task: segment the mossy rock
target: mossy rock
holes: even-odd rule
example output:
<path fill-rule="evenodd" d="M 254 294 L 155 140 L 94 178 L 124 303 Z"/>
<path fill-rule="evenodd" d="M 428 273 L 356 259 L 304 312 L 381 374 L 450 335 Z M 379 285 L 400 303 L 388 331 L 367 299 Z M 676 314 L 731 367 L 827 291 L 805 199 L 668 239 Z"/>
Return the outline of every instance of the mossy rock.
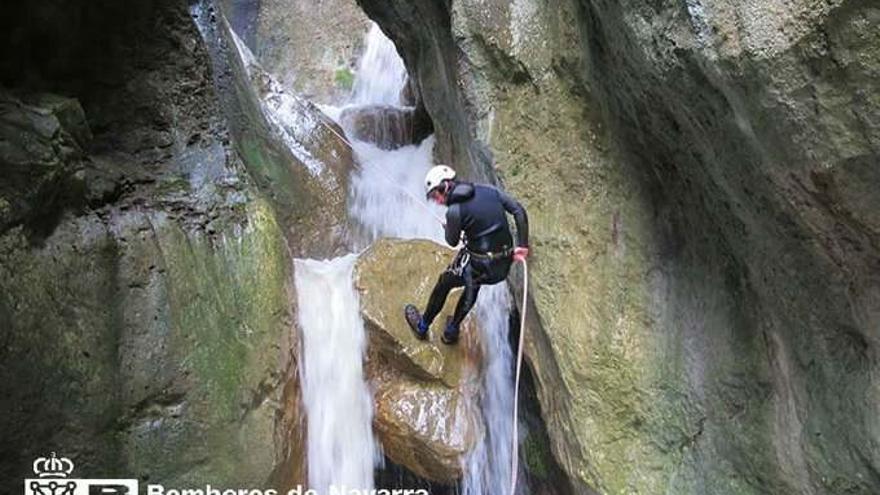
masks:
<path fill-rule="evenodd" d="M 428 340 L 418 340 L 404 319 L 404 305 L 410 302 L 423 309 L 438 276 L 453 259 L 454 251 L 427 240 L 407 241 L 387 239 L 377 242 L 361 255 L 356 266 L 356 287 L 360 291 L 362 315 L 369 330 L 369 341 L 389 363 L 403 372 L 427 380 L 437 380 L 449 387 L 457 387 L 461 378 L 461 371 L 469 346 L 465 338 L 456 346 L 446 346 L 439 341 L 446 315 L 452 315 L 459 291 L 453 291 L 447 299 L 445 306 L 433 323 Z M 477 329 L 470 315 L 461 326 L 462 336 L 475 336 Z"/>

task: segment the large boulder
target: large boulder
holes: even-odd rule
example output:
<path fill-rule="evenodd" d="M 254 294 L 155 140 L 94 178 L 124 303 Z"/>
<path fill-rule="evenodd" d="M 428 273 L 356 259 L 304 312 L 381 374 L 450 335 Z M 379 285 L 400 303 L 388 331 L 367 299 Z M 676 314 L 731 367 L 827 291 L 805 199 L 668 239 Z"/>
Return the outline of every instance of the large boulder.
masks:
<path fill-rule="evenodd" d="M 430 241 L 380 240 L 360 256 L 356 269 L 356 286 L 359 290 L 363 317 L 369 334 L 367 374 L 375 393 L 376 412 L 375 427 L 388 457 L 419 475 L 435 481 L 451 482 L 461 477 L 461 457 L 471 450 L 483 427 L 476 400 L 479 389 L 477 366 L 479 359 L 478 329 L 474 317 L 468 317 L 462 327 L 462 337 L 456 346 L 443 345 L 439 338 L 446 315 L 451 314 L 459 292 L 453 292 L 431 329 L 430 339 L 423 341 L 416 338 L 403 318 L 403 306 L 409 301 L 423 307 L 437 277 L 452 259 L 453 251 Z"/>
<path fill-rule="evenodd" d="M 266 70 L 226 19 L 223 8 L 211 7 L 197 10 L 195 20 L 203 35 L 214 70 L 214 81 L 224 105 L 236 149 L 243 158 L 244 165 L 262 193 L 271 199 L 295 257 L 323 257 L 346 252 L 348 221 L 346 204 L 349 174 L 354 166 L 352 151 L 341 128 L 302 95 L 286 88 Z"/>
<path fill-rule="evenodd" d="M 402 146 L 419 143 L 433 132 L 430 119 L 424 111 L 414 107 L 397 107 L 385 105 L 365 105 L 367 106 L 346 107 L 339 116 L 340 124 L 345 128 L 348 135 L 355 139 L 376 144 L 380 148 L 388 150 L 398 148 Z"/>
<path fill-rule="evenodd" d="M 462 476 L 462 459 L 473 447 L 481 431 L 482 424 L 479 410 L 475 400 L 479 389 L 477 380 L 470 380 L 453 389 L 437 383 L 432 383 L 401 373 L 389 366 L 374 366 L 370 365 L 368 375 L 374 392 L 375 412 L 374 427 L 381 441 L 384 453 L 395 462 L 406 467 L 418 475 L 430 480 L 450 484 Z"/>

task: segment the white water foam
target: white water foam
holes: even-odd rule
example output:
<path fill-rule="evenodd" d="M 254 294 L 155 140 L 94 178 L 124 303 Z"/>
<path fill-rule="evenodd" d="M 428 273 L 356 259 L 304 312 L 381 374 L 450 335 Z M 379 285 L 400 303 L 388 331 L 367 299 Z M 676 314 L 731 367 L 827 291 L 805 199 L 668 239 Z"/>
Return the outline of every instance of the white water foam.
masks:
<path fill-rule="evenodd" d="M 372 400 L 363 375 L 363 362 L 366 346 L 366 339 L 360 312 L 358 293 L 353 286 L 353 270 L 357 255 L 351 254 L 331 261 L 295 260 L 295 282 L 297 294 L 299 326 L 302 332 L 302 358 L 301 378 L 303 389 L 303 400 L 307 415 L 307 451 L 309 487 L 324 495 L 330 494 L 331 485 L 348 489 L 373 489 L 373 467 L 378 454 L 372 430 Z"/>
<path fill-rule="evenodd" d="M 341 124 L 340 118 L 343 111 L 349 108 L 366 106 L 383 105 L 394 107 L 399 107 L 403 104 L 401 96 L 406 85 L 408 77 L 404 64 L 391 40 L 387 38 L 378 26 L 371 22 L 371 26 L 364 40 L 365 49 L 358 63 L 353 88 L 347 102 L 340 106 L 317 104 L 316 106 L 334 121 Z"/>
<path fill-rule="evenodd" d="M 391 151 L 383 150 L 372 144 L 357 141 L 353 142 L 355 154 L 362 167 L 351 176 L 349 211 L 352 218 L 358 221 L 364 232 L 363 241 L 370 242 L 380 237 L 423 238 L 443 243 L 443 230 L 438 218 L 444 218 L 445 208 L 425 201 L 423 182 L 425 175 L 432 165 L 433 135 L 418 145 L 405 146 Z"/>

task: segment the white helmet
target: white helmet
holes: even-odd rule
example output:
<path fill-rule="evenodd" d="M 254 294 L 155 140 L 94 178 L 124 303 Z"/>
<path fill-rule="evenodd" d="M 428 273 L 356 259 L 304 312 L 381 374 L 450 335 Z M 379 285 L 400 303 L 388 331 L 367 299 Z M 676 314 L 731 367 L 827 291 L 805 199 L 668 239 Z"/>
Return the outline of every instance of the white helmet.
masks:
<path fill-rule="evenodd" d="M 438 165 L 431 168 L 426 175 L 425 180 L 425 191 L 428 196 L 436 188 L 441 185 L 444 180 L 453 180 L 456 176 L 456 172 L 451 168 L 445 165 Z"/>

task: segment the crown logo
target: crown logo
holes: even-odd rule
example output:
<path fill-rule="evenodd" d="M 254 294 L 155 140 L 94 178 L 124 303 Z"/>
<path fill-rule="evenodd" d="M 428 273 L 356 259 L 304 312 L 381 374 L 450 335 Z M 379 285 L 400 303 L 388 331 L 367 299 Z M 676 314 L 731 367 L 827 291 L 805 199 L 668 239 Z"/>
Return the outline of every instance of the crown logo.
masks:
<path fill-rule="evenodd" d="M 54 451 L 49 458 L 41 457 L 35 460 L 33 464 L 33 470 L 36 475 L 41 478 L 65 478 L 71 474 L 74 466 L 71 460 L 64 457 L 58 458 Z"/>

